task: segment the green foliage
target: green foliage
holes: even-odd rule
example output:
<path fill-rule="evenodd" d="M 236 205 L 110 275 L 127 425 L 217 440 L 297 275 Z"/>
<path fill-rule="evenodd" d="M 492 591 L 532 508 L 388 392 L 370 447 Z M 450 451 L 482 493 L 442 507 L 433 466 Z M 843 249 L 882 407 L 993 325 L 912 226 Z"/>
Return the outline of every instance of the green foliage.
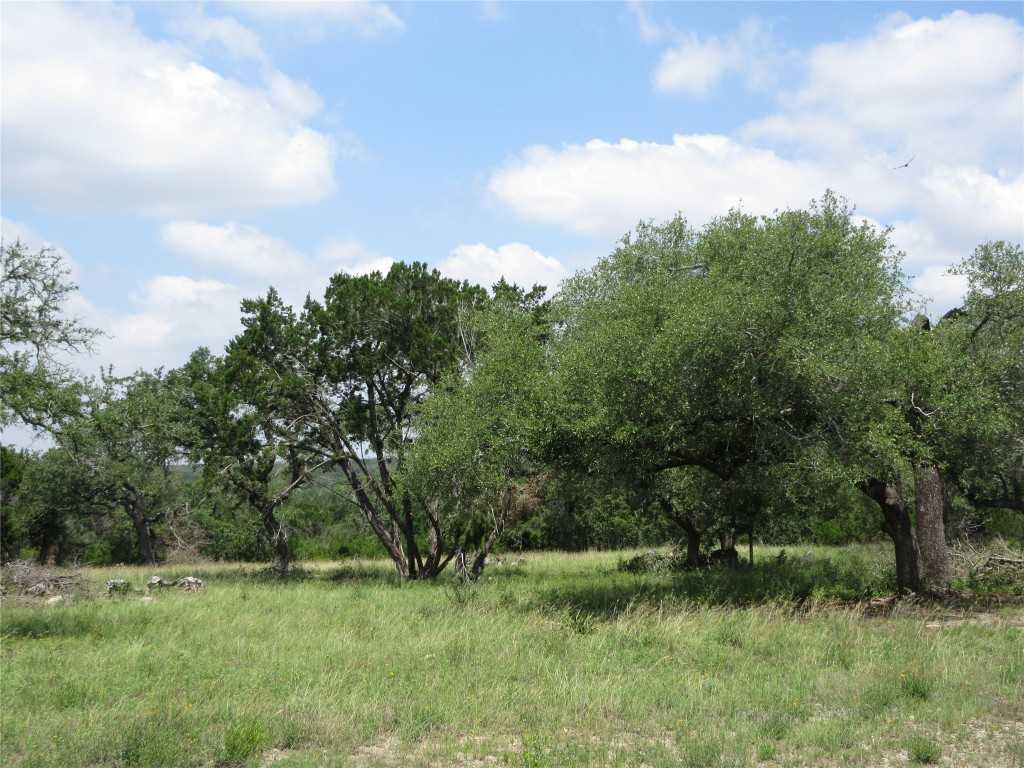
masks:
<path fill-rule="evenodd" d="M 398 477 L 404 491 L 410 493 L 457 549 L 478 552 L 477 558 L 484 557 L 508 525 L 523 517 L 538 504 L 543 466 L 541 450 L 547 377 L 541 338 L 546 329 L 528 309 L 515 305 L 498 303 L 496 307 L 477 316 L 471 328 L 479 343 L 468 368 L 451 372 L 418 407 L 413 427 L 417 439 Z"/>
<path fill-rule="evenodd" d="M 875 393 L 875 358 L 903 314 L 905 289 L 897 258 L 884 233 L 854 219 L 850 207 L 830 194 L 808 209 L 759 218 L 734 211 L 696 233 L 680 217 L 663 225 L 641 224 L 612 255 L 568 282 L 552 307 L 560 332 L 552 343 L 557 411 L 552 460 L 615 477 L 649 477 L 673 468 L 698 467 L 725 483 L 720 500 L 710 487 L 677 487 L 678 511 L 685 515 L 752 524 L 756 510 L 780 494 L 771 474 L 779 467 L 799 466 L 812 477 L 833 467 L 812 463 L 818 446 L 829 441 L 838 417 Z"/>
<path fill-rule="evenodd" d="M 242 718 L 231 723 L 225 731 L 222 758 L 222 764 L 228 766 L 235 766 L 243 764 L 251 757 L 259 753 L 270 744 L 270 734 L 268 729 L 260 720 L 253 718 Z"/>
<path fill-rule="evenodd" d="M 50 248 L 31 251 L 18 240 L 2 244 L 2 266 L 0 270 L 0 427 L 18 421 L 36 428 L 49 429 L 75 408 L 76 400 L 71 372 L 55 358 L 60 353 L 74 353 L 89 349 L 98 332 L 63 314 L 67 299 L 77 288 L 69 279 L 70 272 L 59 253 Z"/>
<path fill-rule="evenodd" d="M 915 764 L 926 765 L 937 764 L 941 758 L 942 752 L 942 747 L 932 739 L 925 736 L 916 735 L 908 738 L 906 747 L 911 762 Z"/>

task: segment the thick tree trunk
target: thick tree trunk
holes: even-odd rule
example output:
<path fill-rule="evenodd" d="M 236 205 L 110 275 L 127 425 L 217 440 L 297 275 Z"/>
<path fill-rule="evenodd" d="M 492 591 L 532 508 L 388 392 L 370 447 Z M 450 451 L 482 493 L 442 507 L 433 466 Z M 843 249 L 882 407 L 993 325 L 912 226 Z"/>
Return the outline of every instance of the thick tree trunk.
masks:
<path fill-rule="evenodd" d="M 911 591 L 916 592 L 921 589 L 917 543 L 910 517 L 905 508 L 901 496 L 896 488 L 875 478 L 870 478 L 861 485 L 861 490 L 878 504 L 882 512 L 886 531 L 894 542 L 896 566 L 897 588 L 899 592 Z"/>
<path fill-rule="evenodd" d="M 917 541 L 919 549 L 921 582 L 924 590 L 940 592 L 948 589 L 952 576 L 952 568 L 945 535 L 944 522 L 945 499 L 943 482 L 937 468 L 930 464 L 915 465 L 915 484 Z"/>
<path fill-rule="evenodd" d="M 725 551 L 735 549 L 736 538 L 734 531 L 728 531 L 719 533 L 719 541 L 721 550 Z"/>
<path fill-rule="evenodd" d="M 687 565 L 691 567 L 698 567 L 702 564 L 701 551 L 702 535 L 690 519 L 685 517 L 680 520 L 680 524 L 686 534 L 687 546 Z"/>
<path fill-rule="evenodd" d="M 41 565 L 48 565 L 52 566 L 57 564 L 59 555 L 59 548 L 57 539 L 48 539 L 40 549 L 37 558 L 37 562 Z"/>

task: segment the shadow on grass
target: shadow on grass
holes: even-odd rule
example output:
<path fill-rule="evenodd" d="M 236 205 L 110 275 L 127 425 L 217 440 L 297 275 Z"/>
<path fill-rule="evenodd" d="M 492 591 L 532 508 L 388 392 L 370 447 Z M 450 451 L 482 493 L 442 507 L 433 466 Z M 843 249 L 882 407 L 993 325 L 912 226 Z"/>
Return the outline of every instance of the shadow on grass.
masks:
<path fill-rule="evenodd" d="M 392 568 L 385 569 L 368 564 L 352 563 L 354 564 L 345 564 L 333 569 L 324 572 L 324 577 L 330 581 L 344 583 L 364 583 L 387 586 L 400 586 L 404 583 Z"/>
<path fill-rule="evenodd" d="M 154 621 L 153 615 L 144 608 L 118 616 L 116 621 L 111 621 L 110 616 L 96 609 L 96 604 L 86 604 L 85 609 L 70 610 L 59 608 L 54 609 L 22 608 L 5 609 L 0 628 L 0 638 L 8 639 L 21 638 L 31 639 L 52 638 L 79 638 L 88 636 L 103 640 L 124 636 L 141 636 Z"/>
<path fill-rule="evenodd" d="M 809 555 L 785 560 L 773 560 L 751 566 L 743 563 L 736 569 L 718 568 L 698 569 L 661 575 L 653 574 L 601 573 L 541 590 L 531 604 L 532 608 L 589 614 L 599 618 L 612 618 L 630 609 L 668 605 L 711 607 L 738 607 L 765 604 L 789 606 L 797 610 L 824 603 L 854 603 L 893 593 L 894 575 L 891 567 L 858 558 L 833 559 Z"/>

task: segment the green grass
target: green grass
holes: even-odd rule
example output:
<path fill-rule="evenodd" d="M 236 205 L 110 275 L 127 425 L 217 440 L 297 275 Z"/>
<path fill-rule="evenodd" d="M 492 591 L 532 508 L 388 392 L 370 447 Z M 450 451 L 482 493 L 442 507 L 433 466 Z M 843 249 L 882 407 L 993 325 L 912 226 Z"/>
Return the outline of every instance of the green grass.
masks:
<path fill-rule="evenodd" d="M 885 550 L 791 549 L 781 565 L 767 548 L 757 554 L 764 566 L 736 573 L 706 572 L 675 577 L 618 573 L 616 566 L 625 553 L 529 554 L 521 567 L 489 570 L 476 587 L 456 587 L 448 577 L 433 583 L 399 584 L 384 562 L 309 565 L 303 576 L 280 584 L 240 565 L 89 570 L 97 594 L 106 578 L 127 578 L 138 588 L 153 571 L 167 577 L 195 573 L 209 585 L 198 595 L 165 590 L 149 605 L 137 598 L 80 600 L 54 607 L 4 607 L 0 621 L 2 636 L 0 762 L 10 766 L 435 766 L 742 766 L 897 765 L 924 761 L 932 748 L 958 765 L 1015 766 L 1024 727 L 1024 611 L 1007 607 L 981 621 L 929 628 L 937 617 L 910 610 L 888 618 L 864 618 L 862 610 L 842 602 L 886 589 Z"/>

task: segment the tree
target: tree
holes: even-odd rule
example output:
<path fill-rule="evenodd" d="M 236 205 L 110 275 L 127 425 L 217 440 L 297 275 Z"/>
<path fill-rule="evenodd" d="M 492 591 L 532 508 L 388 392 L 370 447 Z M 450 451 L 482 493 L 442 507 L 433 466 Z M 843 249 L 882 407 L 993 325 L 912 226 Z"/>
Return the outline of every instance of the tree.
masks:
<path fill-rule="evenodd" d="M 88 469 L 77 463 L 62 449 L 54 448 L 38 455 L 26 454 L 16 495 L 5 514 L 5 545 L 10 547 L 8 557 L 27 548 L 35 549 L 38 563 L 60 564 L 81 554 L 82 533 L 95 526 L 97 516 L 101 513 L 102 488 Z"/>
<path fill-rule="evenodd" d="M 1024 252 L 1021 245 L 998 241 L 983 244 L 951 271 L 968 277 L 968 290 L 963 307 L 949 313 L 939 327 L 950 331 L 959 342 L 959 352 L 973 362 L 986 384 L 996 396 L 986 415 L 989 429 L 956 446 L 949 463 L 955 484 L 975 506 L 985 509 L 1004 508 L 1024 513 Z"/>
<path fill-rule="evenodd" d="M 557 330 L 552 343 L 557 410 L 552 460 L 610 476 L 652 477 L 677 468 L 699 468 L 754 504 L 766 504 L 760 478 L 779 465 L 811 464 L 847 439 L 846 416 L 865 399 L 881 399 L 877 363 L 906 308 L 906 289 L 897 254 L 884 232 L 854 220 L 852 208 L 829 193 L 806 210 L 786 211 L 766 218 L 734 211 L 695 232 L 679 216 L 663 225 L 641 223 L 610 256 L 568 282 L 553 307 Z"/>
<path fill-rule="evenodd" d="M 0 277 L 0 426 L 19 421 L 39 429 L 48 428 L 76 407 L 76 397 L 71 385 L 73 378 L 67 366 L 59 360 L 58 356 L 89 350 L 98 332 L 63 314 L 68 298 L 78 288 L 68 279 L 70 272 L 57 252 L 49 248 L 33 251 L 17 241 L 2 244 L 2 273 Z"/>
<path fill-rule="evenodd" d="M 19 504 L 19 495 L 26 469 L 32 458 L 32 453 L 0 445 L 0 562 L 5 563 L 19 554 L 21 539 L 17 517 L 17 511 Z"/>
<path fill-rule="evenodd" d="M 201 466 L 207 481 L 215 484 L 257 515 L 264 537 L 273 549 L 280 573 L 287 574 L 292 557 L 288 528 L 280 518 L 279 511 L 290 495 L 308 480 L 317 467 L 310 468 L 299 451 L 297 426 L 282 415 L 282 391 L 275 371 L 262 364 L 268 354 L 281 353 L 288 339 L 295 339 L 295 317 L 272 289 L 265 298 L 243 302 L 245 331 L 228 345 L 227 355 L 221 359 L 202 348 L 193 353 L 186 365 L 171 375 L 180 384 L 181 414 L 187 425 L 184 443 L 193 462 Z"/>
<path fill-rule="evenodd" d="M 476 331 L 480 347 L 466 370 L 451 370 L 417 409 L 412 430 L 417 437 L 398 475 L 399 487 L 411 496 L 430 522 L 430 550 L 444 553 L 438 568 L 443 568 L 456 553 L 471 553 L 464 566 L 464 575 L 471 579 L 478 578 L 493 547 L 507 527 L 519 521 L 539 504 L 546 474 L 542 459 L 542 445 L 547 377 L 542 341 L 547 327 L 520 304 L 499 299 L 497 307 L 481 314 Z"/>
<path fill-rule="evenodd" d="M 129 377 L 116 377 L 106 371 L 99 379 L 84 383 L 80 410 L 72 417 L 67 418 L 55 434 L 58 445 L 89 478 L 93 503 L 111 510 L 120 509 L 128 516 L 135 532 L 140 559 L 146 563 L 155 563 L 157 558 L 153 527 L 177 499 L 177 482 L 171 468 L 181 459 L 181 439 L 177 401 L 169 382 L 160 371 L 149 373 L 141 371 Z"/>
<path fill-rule="evenodd" d="M 269 337 L 275 322 L 268 315 L 266 326 L 249 326 L 236 342 L 236 347 L 247 349 L 254 368 L 273 376 L 281 396 L 275 403 L 277 423 L 296 433 L 295 449 L 311 463 L 327 462 L 342 472 L 366 521 L 405 579 L 429 578 L 440 572 L 446 556 L 439 539 L 430 535 L 437 523 L 428 509 L 417 508 L 412 497 L 400 489 L 395 480 L 413 436 L 411 429 L 413 411 L 430 389 L 474 350 L 469 318 L 488 299 L 485 290 L 445 278 L 421 264 L 395 264 L 385 276 L 377 272 L 361 276 L 338 274 L 332 278 L 322 302 L 308 300 L 293 341 L 262 345 L 260 337 Z M 427 536 L 427 552 L 421 551 L 421 534 Z"/>

